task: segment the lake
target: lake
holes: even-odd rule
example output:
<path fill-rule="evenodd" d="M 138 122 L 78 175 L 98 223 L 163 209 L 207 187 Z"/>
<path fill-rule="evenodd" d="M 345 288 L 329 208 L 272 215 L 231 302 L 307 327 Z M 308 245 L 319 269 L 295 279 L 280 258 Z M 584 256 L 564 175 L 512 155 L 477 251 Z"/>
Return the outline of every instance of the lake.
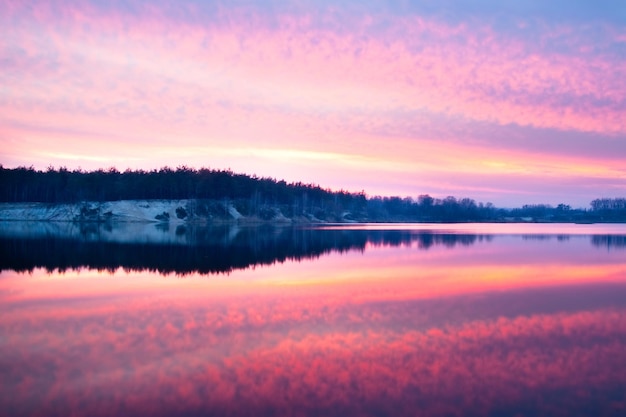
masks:
<path fill-rule="evenodd" d="M 425 416 L 626 416 L 626 225 L 484 224 L 433 225 L 429 224 L 358 225 L 313 227 L 200 227 L 146 224 L 110 225 L 11 222 L 0 224 L 0 415 L 19 416 Z"/>

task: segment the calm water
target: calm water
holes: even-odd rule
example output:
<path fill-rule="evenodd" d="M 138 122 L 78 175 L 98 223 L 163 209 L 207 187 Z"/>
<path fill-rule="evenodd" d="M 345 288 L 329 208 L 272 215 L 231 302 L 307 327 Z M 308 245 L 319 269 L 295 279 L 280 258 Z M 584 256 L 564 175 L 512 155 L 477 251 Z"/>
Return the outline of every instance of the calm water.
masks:
<path fill-rule="evenodd" d="M 626 226 L 620 225 L 385 225 L 322 228 L 200 228 L 146 225 L 106 227 L 54 224 L 0 223 L 0 415 L 84 416 L 136 415 L 224 416 L 626 416 Z"/>

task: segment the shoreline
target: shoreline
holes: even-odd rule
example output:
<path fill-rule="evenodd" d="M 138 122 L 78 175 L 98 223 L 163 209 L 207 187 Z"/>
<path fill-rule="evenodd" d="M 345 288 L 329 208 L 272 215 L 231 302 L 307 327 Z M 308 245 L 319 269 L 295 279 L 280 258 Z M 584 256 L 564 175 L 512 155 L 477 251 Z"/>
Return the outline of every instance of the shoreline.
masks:
<path fill-rule="evenodd" d="M 221 200 L 202 200 L 186 199 L 184 200 L 125 200 L 102 202 L 84 202 L 51 204 L 38 202 L 0 203 L 0 221 L 9 222 L 19 221 L 36 222 L 98 223 L 107 224 L 130 223 L 165 224 L 199 226 L 222 225 L 315 225 L 325 225 L 384 224 L 462 224 L 466 223 L 521 224 L 625 224 L 626 220 L 580 218 L 576 219 L 522 218 L 505 217 L 482 219 L 459 219 L 446 221 L 441 219 L 384 216 L 380 218 L 372 219 L 362 214 L 345 211 L 331 214 L 322 220 L 311 213 L 303 212 L 294 215 L 282 213 L 290 207 L 265 205 L 255 213 L 241 213 L 234 202 Z"/>

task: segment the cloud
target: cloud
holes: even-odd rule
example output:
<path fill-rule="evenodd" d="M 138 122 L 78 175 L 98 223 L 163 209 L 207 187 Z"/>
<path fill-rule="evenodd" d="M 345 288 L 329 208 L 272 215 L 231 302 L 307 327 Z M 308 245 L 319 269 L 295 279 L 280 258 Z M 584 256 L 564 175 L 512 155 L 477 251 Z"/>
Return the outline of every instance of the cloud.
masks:
<path fill-rule="evenodd" d="M 0 80 L 5 87 L 0 97 L 2 158 L 16 164 L 34 160 L 45 166 L 52 162 L 81 164 L 77 161 L 54 157 L 76 147 L 113 161 L 120 156 L 109 143 L 124 144 L 129 167 L 162 164 L 170 158 L 175 165 L 191 158 L 196 165 L 241 166 L 262 175 L 287 176 L 291 181 L 313 178 L 314 172 L 299 172 L 296 166 L 284 171 L 260 159 L 249 163 L 210 157 L 211 149 L 278 149 L 291 155 L 347 155 L 347 161 L 369 161 L 358 167 L 339 164 L 335 177 L 316 180 L 337 188 L 337 176 L 361 189 L 372 183 L 358 180 L 372 163 L 389 183 L 396 182 L 408 163 L 415 163 L 414 173 L 438 173 L 431 165 L 440 166 L 454 182 L 459 163 L 444 157 L 455 148 L 470 162 L 468 170 L 475 170 L 478 156 L 503 150 L 531 160 L 542 154 L 549 165 L 560 166 L 561 156 L 574 159 L 571 165 L 598 166 L 614 164 L 624 152 L 626 71 L 620 40 L 624 34 L 611 20 L 583 25 L 567 19 L 553 24 L 543 18 L 503 30 L 481 6 L 460 21 L 406 7 L 351 4 L 340 7 L 330 5 L 255 3 L 136 3 L 108 5 L 86 2 L 64 3 L 35 3 L 29 8 L 14 2 L 3 2 Z M 558 172 L 559 178 L 575 178 L 570 167 Z M 83 160 L 84 166 L 96 166 L 97 161 Z M 193 160 L 199 147 L 208 151 Z M 432 154 L 440 159 L 429 164 Z M 85 132 L 78 138 L 70 132 Z"/>
<path fill-rule="evenodd" d="M 213 101 L 222 95 L 241 106 L 256 106 L 305 114 L 328 111 L 352 114 L 358 109 L 367 113 L 406 109 L 417 113 L 423 107 L 433 112 L 498 123 L 608 132 L 624 130 L 616 111 L 623 110 L 621 73 L 624 65 L 601 55 L 592 60 L 561 54 L 543 55 L 541 49 L 509 36 L 503 39 L 490 27 L 451 26 L 412 15 L 404 17 L 375 16 L 394 25 L 383 30 L 376 28 L 371 19 L 352 18 L 345 22 L 352 30 L 347 33 L 339 30 L 340 22 L 330 26 L 324 24 L 324 16 L 277 15 L 273 17 L 238 8 L 219 11 L 220 21 L 176 23 L 157 8 L 146 15 L 123 14 L 119 9 L 100 16 L 89 7 L 65 7 L 61 16 L 40 4 L 35 9 L 38 17 L 18 15 L 29 23 L 42 25 L 41 32 L 28 32 L 15 23 L 7 30 L 15 36 L 11 47 L 20 47 L 35 60 L 51 55 L 58 65 L 45 65 L 51 79 L 61 82 L 60 88 L 113 93 L 121 102 L 132 99 L 131 109 L 142 109 L 141 99 L 128 94 L 134 90 L 165 91 L 167 100 L 179 102 L 185 98 Z M 37 93 L 30 87 L 22 91 L 11 89 L 12 94 L 18 97 Z M 21 80 L 27 81 L 31 65 L 26 65 Z M 598 70 L 609 68 L 613 71 L 598 78 Z M 102 97 L 108 104 L 117 101 L 111 97 Z M 62 96 L 55 92 L 55 108 Z M 77 93 L 79 103 L 88 97 Z M 8 51 L 8 57 L 24 55 Z M 148 108 L 160 103 L 147 102 Z M 115 91 L 107 91 L 107 85 L 113 86 Z"/>

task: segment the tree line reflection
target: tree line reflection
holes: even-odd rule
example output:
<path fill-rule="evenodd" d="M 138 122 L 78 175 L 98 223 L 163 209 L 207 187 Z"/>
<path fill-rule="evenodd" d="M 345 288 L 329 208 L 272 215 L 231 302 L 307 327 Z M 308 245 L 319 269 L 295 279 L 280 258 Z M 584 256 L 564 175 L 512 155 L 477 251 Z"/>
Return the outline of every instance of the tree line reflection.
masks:
<path fill-rule="evenodd" d="M 468 246 L 480 241 L 493 239 L 490 235 L 457 234 L 404 230 L 324 230 L 308 228 L 282 227 L 198 227 L 180 226 L 174 230 L 175 236 L 159 241 L 142 242 L 140 237 L 128 240 L 112 238 L 97 227 L 79 229 L 79 233 L 68 236 L 48 234 L 41 234 L 25 238 L 20 236 L 0 236 L 0 270 L 31 271 L 38 267 L 50 271 L 86 268 L 111 271 L 119 269 L 156 271 L 165 274 L 174 273 L 183 275 L 193 273 L 209 274 L 230 272 L 234 270 L 295 260 L 314 259 L 332 252 L 364 251 L 367 246 L 414 246 L 421 250 L 441 245 L 447 247 Z M 166 230 L 162 234 L 167 237 Z"/>
<path fill-rule="evenodd" d="M 420 250 L 427 250 L 436 246 L 448 247 L 469 246 L 481 241 L 490 242 L 495 235 L 483 234 L 462 234 L 446 232 L 410 230 L 352 230 L 265 226 L 257 227 L 194 227 L 186 225 L 160 230 L 160 225 L 149 225 L 157 236 L 150 239 L 141 234 L 129 232 L 122 229 L 112 230 L 97 224 L 79 225 L 76 230 L 46 231 L 27 235 L 17 233 L 0 235 L 0 270 L 31 271 L 38 267 L 50 271 L 86 268 L 113 271 L 119 268 L 138 271 L 147 270 L 166 274 L 175 273 L 181 275 L 193 273 L 207 274 L 228 273 L 234 270 L 295 260 L 314 259 L 333 252 L 363 251 L 369 246 L 413 246 Z M 626 249 L 626 236 L 610 235 L 594 235 L 589 238 L 595 248 Z M 569 235 L 522 235 L 522 240 L 533 239 L 568 241 Z"/>
<path fill-rule="evenodd" d="M 626 236 L 614 235 L 595 235 L 591 237 L 591 239 L 593 245 L 600 248 L 613 249 L 622 249 L 626 248 Z"/>

